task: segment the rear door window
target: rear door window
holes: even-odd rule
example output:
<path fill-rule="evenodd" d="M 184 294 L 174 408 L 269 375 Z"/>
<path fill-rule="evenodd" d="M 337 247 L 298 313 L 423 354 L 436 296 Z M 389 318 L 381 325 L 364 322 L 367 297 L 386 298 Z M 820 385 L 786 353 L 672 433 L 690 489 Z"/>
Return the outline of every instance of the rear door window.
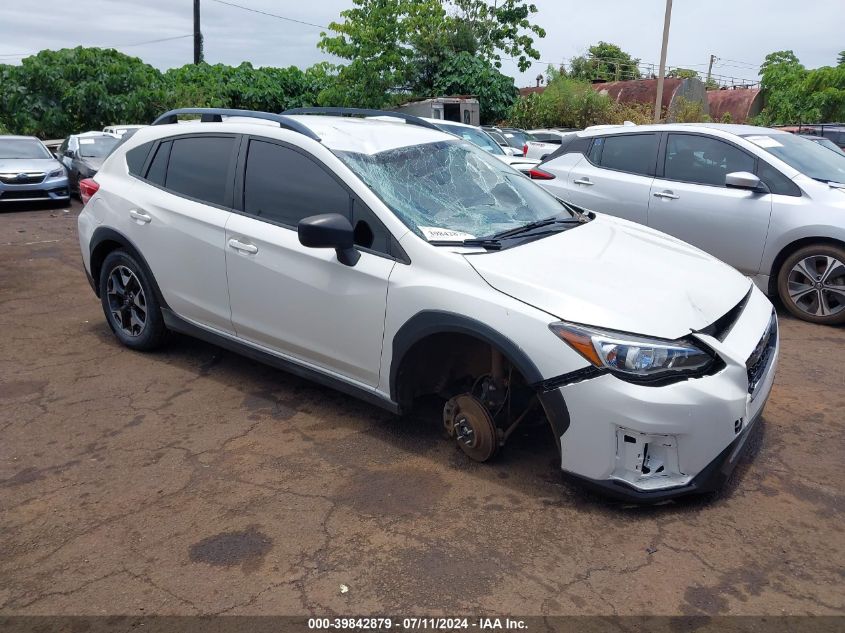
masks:
<path fill-rule="evenodd" d="M 659 142 L 658 134 L 623 134 L 596 139 L 593 145 L 593 150 L 599 151 L 600 155 L 593 161 L 591 149 L 591 161 L 605 168 L 635 174 L 653 176 L 655 172 L 655 166 Z"/>
<path fill-rule="evenodd" d="M 673 133 L 668 135 L 664 171 L 665 179 L 706 185 L 725 186 L 725 175 L 734 172 L 755 172 L 756 161 L 754 157 L 740 149 L 719 139 L 698 135 Z"/>
<path fill-rule="evenodd" d="M 226 206 L 225 198 L 236 137 L 198 136 L 175 138 L 170 153 L 165 183 L 164 187 L 175 193 L 220 206 Z"/>

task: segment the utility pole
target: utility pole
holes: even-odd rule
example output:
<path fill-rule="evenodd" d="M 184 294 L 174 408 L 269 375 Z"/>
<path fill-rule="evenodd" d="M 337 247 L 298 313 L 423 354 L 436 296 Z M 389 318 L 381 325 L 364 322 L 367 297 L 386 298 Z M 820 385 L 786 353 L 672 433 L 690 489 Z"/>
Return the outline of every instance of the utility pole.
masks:
<path fill-rule="evenodd" d="M 200 26 L 200 0 L 193 0 L 193 23 L 194 27 L 193 31 L 194 51 L 194 64 L 199 64 L 203 62 L 203 38 Z"/>
<path fill-rule="evenodd" d="M 713 64 L 714 64 L 717 58 L 714 54 L 711 54 L 710 57 L 708 68 L 705 85 L 709 86 L 711 78 Z"/>
<path fill-rule="evenodd" d="M 666 4 L 660 61 L 657 89 L 654 114 L 654 122 L 659 124 L 661 116 L 665 71 L 669 32 L 672 4 L 672 0 L 666 0 Z"/>

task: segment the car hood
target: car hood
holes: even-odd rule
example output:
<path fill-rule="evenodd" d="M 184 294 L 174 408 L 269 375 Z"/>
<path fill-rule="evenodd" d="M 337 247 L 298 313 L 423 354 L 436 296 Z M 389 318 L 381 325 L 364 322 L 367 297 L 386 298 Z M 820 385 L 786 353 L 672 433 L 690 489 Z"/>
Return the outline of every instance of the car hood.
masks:
<path fill-rule="evenodd" d="M 505 250 L 465 255 L 466 259 L 493 288 L 564 320 L 610 329 L 670 339 L 675 339 L 710 325 L 739 303 L 749 290 L 751 281 L 732 268 L 700 250 L 663 233 L 623 220 L 599 215 L 591 222 L 557 234 Z"/>
<path fill-rule="evenodd" d="M 60 166 L 59 162 L 54 158 L 32 159 L 18 159 L 0 158 L 0 173 L 49 172 L 56 169 Z"/>

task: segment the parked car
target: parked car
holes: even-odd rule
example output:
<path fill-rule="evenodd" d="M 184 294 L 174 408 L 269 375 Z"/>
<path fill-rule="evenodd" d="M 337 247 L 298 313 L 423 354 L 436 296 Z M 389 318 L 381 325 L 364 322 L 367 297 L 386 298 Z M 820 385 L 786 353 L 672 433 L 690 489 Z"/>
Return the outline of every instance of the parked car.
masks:
<path fill-rule="evenodd" d="M 503 134 L 490 127 L 482 127 L 483 131 L 496 141 L 496 142 L 507 154 L 514 155 L 522 155 L 522 151 L 510 146 Z"/>
<path fill-rule="evenodd" d="M 798 127 L 798 133 L 812 135 L 827 138 L 839 147 L 845 150 L 845 124 L 841 123 L 828 123 L 824 124 L 803 124 Z"/>
<path fill-rule="evenodd" d="M 79 193 L 79 181 L 85 178 L 90 178 L 97 173 L 105 158 L 120 141 L 120 137 L 110 133 L 93 131 L 69 136 L 59 148 L 56 155 L 68 171 L 69 183 L 71 193 Z"/>
<path fill-rule="evenodd" d="M 679 238 L 727 262 L 748 276 L 767 294 L 779 296 L 790 313 L 808 321 L 832 325 L 845 323 L 845 188 L 845 157 L 787 132 L 745 125 L 713 124 L 672 124 L 653 126 L 629 126 L 580 132 L 573 136 L 532 173 L 547 190 L 576 205 L 617 216 L 646 225 Z"/>
<path fill-rule="evenodd" d="M 20 201 L 58 201 L 67 200 L 69 196 L 67 175 L 64 168 L 49 151 L 40 140 L 34 137 L 24 136 L 2 135 L 0 139 L 0 203 Z"/>
<path fill-rule="evenodd" d="M 801 134 L 800 137 L 816 143 L 823 147 L 842 155 L 845 156 L 845 151 L 828 138 L 820 136 L 808 135 Z"/>
<path fill-rule="evenodd" d="M 114 135 L 120 137 L 124 136 L 128 131 L 135 130 L 145 127 L 147 125 L 132 124 L 127 125 L 118 125 L 106 126 L 103 130 L 103 132 Z"/>
<path fill-rule="evenodd" d="M 483 128 L 486 130 L 491 129 L 502 135 L 510 146 L 515 149 L 524 156 L 526 151 L 526 142 L 536 140 L 533 135 L 523 130 L 517 128 L 503 127 L 495 127 L 493 128 Z"/>
<path fill-rule="evenodd" d="M 422 118 L 434 124 L 438 129 L 469 141 L 493 155 L 503 162 L 527 175 L 540 162 L 536 159 L 527 159 L 521 155 L 514 155 L 503 150 L 494 139 L 481 128 L 461 123 L 428 118 Z"/>
<path fill-rule="evenodd" d="M 328 107 L 277 114 L 207 109 L 172 110 L 117 148 L 94 178 L 81 182 L 90 199 L 77 220 L 84 267 L 115 337 L 128 348 L 150 351 L 163 343 L 169 330 L 187 333 L 359 397 L 395 413 L 407 412 L 426 393 L 443 398 L 443 425 L 463 452 L 479 462 L 490 459 L 518 425 L 533 420 L 550 424 L 561 455 L 561 468 L 612 495 L 641 503 L 717 488 L 731 470 L 769 395 L 778 357 L 778 327 L 771 303 L 745 276 L 701 251 L 653 229 L 608 216 L 587 213 L 563 203 L 474 144 L 438 130 L 425 120 L 407 124 L 300 112 L 369 116 L 370 111 Z M 206 120 L 176 125 L 178 117 L 198 114 Z"/>
<path fill-rule="evenodd" d="M 525 144 L 525 148 L 524 156 L 528 158 L 533 158 L 543 160 L 546 158 L 560 146 L 562 139 L 576 131 L 569 129 L 537 129 L 528 131 L 536 140 L 527 140 Z"/>

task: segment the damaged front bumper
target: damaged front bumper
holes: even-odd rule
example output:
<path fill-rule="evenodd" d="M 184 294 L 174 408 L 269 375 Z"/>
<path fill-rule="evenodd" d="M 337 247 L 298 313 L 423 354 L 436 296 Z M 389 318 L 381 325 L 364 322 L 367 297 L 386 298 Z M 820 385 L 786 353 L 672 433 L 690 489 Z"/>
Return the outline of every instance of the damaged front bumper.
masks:
<path fill-rule="evenodd" d="M 714 374 L 663 386 L 647 386 L 630 383 L 608 374 L 579 376 L 577 380 L 540 394 L 545 409 L 560 438 L 561 470 L 609 496 L 632 503 L 653 503 L 691 494 L 713 491 L 722 486 L 737 464 L 753 428 L 758 424 L 773 385 L 779 349 L 777 322 L 770 303 L 759 293 L 755 293 L 746 309 L 724 341 L 704 335 L 700 337 L 724 360 L 725 366 Z M 565 403 L 566 416 L 564 421 L 553 411 Z"/>

